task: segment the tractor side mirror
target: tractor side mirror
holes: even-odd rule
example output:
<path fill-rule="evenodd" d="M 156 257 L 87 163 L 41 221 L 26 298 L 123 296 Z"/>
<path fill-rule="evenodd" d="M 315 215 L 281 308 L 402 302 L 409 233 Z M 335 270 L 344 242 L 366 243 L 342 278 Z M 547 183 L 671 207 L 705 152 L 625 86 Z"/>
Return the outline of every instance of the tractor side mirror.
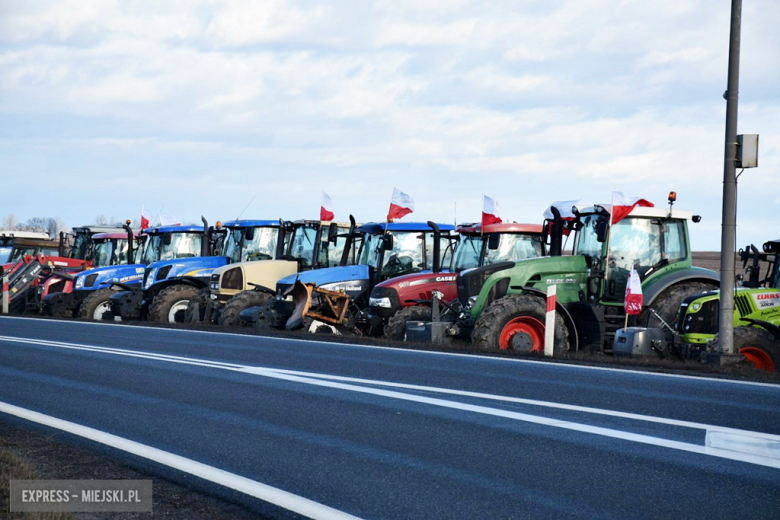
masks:
<path fill-rule="evenodd" d="M 255 228 L 253 227 L 247 227 L 245 231 L 245 239 L 249 241 L 253 240 L 255 236 Z"/>
<path fill-rule="evenodd" d="M 608 232 L 609 228 L 607 220 L 599 220 L 596 226 L 597 241 L 601 243 L 605 242 L 607 240 Z"/>
<path fill-rule="evenodd" d="M 171 244 L 172 240 L 172 236 L 171 233 L 164 233 L 162 239 L 163 244 L 167 246 Z"/>
<path fill-rule="evenodd" d="M 337 241 L 338 237 L 339 228 L 337 223 L 333 222 L 329 225 L 328 232 L 328 237 L 327 241 L 335 245 Z"/>
<path fill-rule="evenodd" d="M 500 240 L 501 237 L 499 233 L 493 233 L 489 235 L 488 240 L 488 249 L 491 250 L 495 250 L 499 248 Z"/>
<path fill-rule="evenodd" d="M 382 239 L 381 246 L 382 244 L 382 249 L 386 251 L 392 251 L 394 246 L 393 235 L 385 234 L 383 236 L 382 234 Z"/>

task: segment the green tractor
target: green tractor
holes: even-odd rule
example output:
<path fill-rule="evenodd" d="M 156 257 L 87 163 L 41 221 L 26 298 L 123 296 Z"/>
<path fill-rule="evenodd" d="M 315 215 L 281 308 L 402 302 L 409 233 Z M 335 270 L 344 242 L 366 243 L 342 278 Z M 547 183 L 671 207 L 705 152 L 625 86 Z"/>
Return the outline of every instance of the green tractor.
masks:
<path fill-rule="evenodd" d="M 701 218 L 689 212 L 672 209 L 673 197 L 670 193 L 670 208 L 636 207 L 618 223 L 611 224 L 611 205 L 577 206 L 571 208 L 572 217 L 561 218 L 561 208 L 552 207 L 553 220 L 549 221 L 550 257 L 487 265 L 461 274 L 458 280 L 458 299 L 462 308 L 458 325 L 460 331 L 470 328 L 473 344 L 480 349 L 522 352 L 544 351 L 546 295 L 549 286 L 556 285 L 557 297 L 554 339 L 554 355 L 564 357 L 570 352 L 584 350 L 611 353 L 615 332 L 625 326 L 624 295 L 629 274 L 634 267 L 641 279 L 645 305 L 641 315 L 632 318 L 633 325 L 660 327 L 663 322 L 675 327 L 684 298 L 719 288 L 719 278 L 716 272 L 692 266 L 687 221 L 699 222 Z M 561 256 L 563 235 L 575 234 L 572 256 Z"/>
<path fill-rule="evenodd" d="M 780 369 L 780 268 L 777 261 L 780 256 L 780 239 L 765 242 L 762 253 L 754 246 L 739 252 L 749 277 L 735 292 L 734 337 L 734 348 L 757 368 L 773 372 Z M 719 352 L 719 312 L 720 294 L 718 290 L 701 295 L 692 296 L 682 301 L 677 326 L 681 344 L 676 351 L 677 357 L 691 357 L 703 351 Z M 760 261 L 769 263 L 766 276 L 762 279 L 760 273 Z"/>

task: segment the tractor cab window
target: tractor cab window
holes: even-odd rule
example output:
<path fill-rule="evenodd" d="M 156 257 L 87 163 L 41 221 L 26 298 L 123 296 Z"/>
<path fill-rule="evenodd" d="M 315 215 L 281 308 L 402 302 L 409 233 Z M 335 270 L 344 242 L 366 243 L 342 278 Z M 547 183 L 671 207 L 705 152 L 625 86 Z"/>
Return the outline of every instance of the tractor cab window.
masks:
<path fill-rule="evenodd" d="M 102 267 L 112 265 L 112 260 L 114 245 L 112 240 L 102 240 L 104 241 L 97 242 L 94 247 L 93 264 L 96 267 Z"/>
<path fill-rule="evenodd" d="M 89 252 L 90 247 L 89 247 L 92 242 L 90 235 L 85 233 L 78 233 L 75 237 L 73 247 L 71 253 L 71 258 L 81 259 L 85 259 L 90 251 Z"/>
<path fill-rule="evenodd" d="M 23 257 L 27 255 L 32 256 L 36 255 L 37 249 L 33 247 L 34 248 L 15 248 L 10 258 L 8 263 L 16 263 L 22 260 Z"/>
<path fill-rule="evenodd" d="M 298 226 L 295 230 L 289 248 L 289 254 L 299 260 L 304 267 L 310 267 L 314 259 L 314 251 L 318 233 L 318 228 L 307 226 Z"/>
<path fill-rule="evenodd" d="M 605 244 L 597 240 L 597 228 L 600 220 L 598 215 L 587 215 L 583 219 L 581 229 L 578 231 L 574 248 L 574 255 L 587 256 L 592 259 L 592 265 L 599 266 L 603 257 L 603 251 Z"/>
<path fill-rule="evenodd" d="M 383 277 L 393 277 L 420 271 L 426 266 L 423 262 L 423 243 L 421 239 L 422 235 L 420 232 L 393 232 L 393 249 L 389 251 L 384 251 L 382 266 L 378 266 Z"/>
<path fill-rule="evenodd" d="M 162 241 L 162 236 L 158 234 L 147 236 L 143 257 L 143 263 L 148 264 L 158 261 L 160 258 L 160 248 Z"/>
<path fill-rule="evenodd" d="M 452 271 L 459 272 L 466 269 L 476 268 L 480 266 L 481 255 L 484 242 L 484 237 L 477 235 L 466 235 L 461 238 L 461 242 L 456 250 L 452 267 Z"/>
<path fill-rule="evenodd" d="M 160 253 L 160 260 L 167 260 L 179 258 L 188 258 L 200 256 L 202 233 L 171 233 L 170 244 L 165 244 L 163 241 Z"/>
<path fill-rule="evenodd" d="M 542 256 L 542 250 L 540 241 L 533 240 L 533 236 L 517 234 L 501 234 L 498 248 L 494 250 L 487 249 L 484 265 L 489 265 L 501 262 L 515 261 Z"/>
<path fill-rule="evenodd" d="M 359 264 L 364 265 L 368 265 L 377 269 L 379 259 L 381 256 L 381 235 L 366 234 L 365 238 L 364 238 L 360 255 Z"/>
<path fill-rule="evenodd" d="M 13 246 L 0 246 L 0 264 L 4 264 L 9 263 L 9 261 L 13 251 Z"/>
<path fill-rule="evenodd" d="M 228 231 L 224 246 L 223 255 L 231 259 L 231 262 L 237 262 L 241 261 L 241 245 L 243 238 L 244 231 L 240 228 L 228 229 Z"/>
<path fill-rule="evenodd" d="M 449 265 L 451 261 L 452 252 L 451 243 L 451 239 L 445 236 L 440 236 L 440 255 L 441 253 L 440 266 L 443 267 Z M 433 232 L 425 232 L 425 247 L 426 251 L 425 258 L 425 269 L 433 269 L 433 256 L 434 234 Z"/>
<path fill-rule="evenodd" d="M 322 240 L 318 257 L 318 262 L 321 267 L 334 267 L 339 266 L 346 242 L 347 238 L 346 235 L 349 231 L 349 227 L 339 227 L 339 237 L 338 235 L 335 245 L 327 241 L 327 229 L 323 229 Z"/>
<path fill-rule="evenodd" d="M 780 289 L 780 262 L 777 261 L 778 260 L 780 260 L 780 258 L 779 258 L 776 261 L 775 265 L 774 263 L 774 273 L 773 280 L 770 280 L 771 286 L 777 289 Z"/>
<path fill-rule="evenodd" d="M 684 221 L 670 220 L 665 222 L 664 243 L 664 257 L 671 263 L 686 259 L 686 250 L 687 252 Z"/>
<path fill-rule="evenodd" d="M 128 241 L 125 239 L 116 239 L 114 246 L 114 256 L 113 261 L 115 265 L 122 265 L 129 264 L 128 259 Z"/>
<path fill-rule="evenodd" d="M 241 254 L 241 261 L 269 260 L 275 258 L 278 236 L 278 228 L 264 227 L 266 228 L 254 228 L 254 235 L 250 241 L 245 236 Z"/>
<path fill-rule="evenodd" d="M 628 277 L 633 267 L 642 279 L 653 268 L 657 268 L 662 260 L 661 243 L 664 223 L 658 219 L 640 218 L 626 218 L 612 226 L 610 234 L 608 262 L 607 267 L 608 271 L 609 289 L 604 299 L 619 301 L 623 300 Z M 678 248 L 677 255 L 681 254 Z"/>

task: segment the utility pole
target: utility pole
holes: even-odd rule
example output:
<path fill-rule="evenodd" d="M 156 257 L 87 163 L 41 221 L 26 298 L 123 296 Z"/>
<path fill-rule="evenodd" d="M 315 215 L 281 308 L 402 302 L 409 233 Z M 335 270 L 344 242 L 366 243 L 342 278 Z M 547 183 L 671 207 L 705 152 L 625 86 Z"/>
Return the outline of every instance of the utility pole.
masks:
<path fill-rule="evenodd" d="M 723 191 L 722 228 L 720 278 L 720 298 L 719 331 L 720 352 L 719 360 L 721 365 L 738 359 L 738 353 L 734 351 L 733 332 L 734 301 L 736 230 L 736 177 L 738 102 L 741 14 L 742 0 L 732 0 L 727 92 L 725 96 L 727 101 L 726 116 L 725 149 Z"/>

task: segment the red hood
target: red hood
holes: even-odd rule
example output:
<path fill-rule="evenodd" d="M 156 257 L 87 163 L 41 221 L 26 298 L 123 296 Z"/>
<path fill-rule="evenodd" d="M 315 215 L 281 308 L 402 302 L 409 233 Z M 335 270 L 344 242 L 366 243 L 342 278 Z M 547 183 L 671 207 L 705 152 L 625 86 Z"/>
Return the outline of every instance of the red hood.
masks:
<path fill-rule="evenodd" d="M 430 299 L 433 290 L 437 290 L 444 294 L 443 300 L 448 302 L 454 300 L 457 296 L 457 273 L 445 272 L 433 273 L 430 272 L 405 275 L 387 280 L 377 285 L 377 287 L 391 288 L 397 291 L 402 308 L 414 304 L 408 300 L 425 299 Z"/>

